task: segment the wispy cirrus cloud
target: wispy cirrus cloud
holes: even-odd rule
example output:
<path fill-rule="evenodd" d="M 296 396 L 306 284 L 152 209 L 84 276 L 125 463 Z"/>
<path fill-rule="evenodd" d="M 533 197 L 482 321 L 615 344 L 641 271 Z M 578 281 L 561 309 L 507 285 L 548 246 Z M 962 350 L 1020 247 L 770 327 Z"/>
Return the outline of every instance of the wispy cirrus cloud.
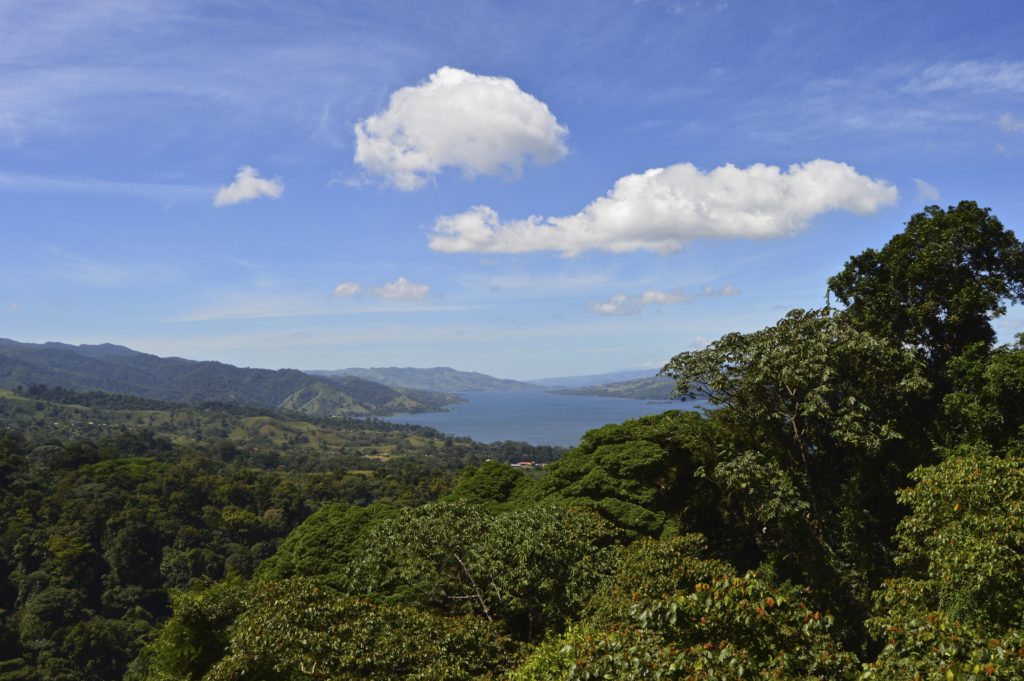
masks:
<path fill-rule="evenodd" d="M 103 288 L 114 288 L 146 282 L 166 281 L 178 278 L 182 274 L 178 268 L 167 265 L 130 258 L 113 256 L 102 258 L 72 252 L 60 247 L 42 247 L 32 255 L 39 270 L 47 272 L 50 277 L 74 282 L 78 284 Z"/>
<path fill-rule="evenodd" d="M 400 276 L 394 281 L 375 288 L 371 289 L 371 293 L 377 297 L 392 300 L 421 300 L 425 298 L 430 290 L 430 286 L 425 284 L 414 283 L 408 280 L 404 277 Z"/>
<path fill-rule="evenodd" d="M 731 284 L 727 284 L 717 289 L 710 286 L 704 286 L 701 290 L 699 294 L 702 297 L 730 297 L 740 295 L 740 290 L 735 286 Z"/>
<path fill-rule="evenodd" d="M 249 8 L 227 4 L 214 13 L 189 0 L 59 0 L 43 3 L 0 3 L 0 140 L 20 143 L 39 133 L 69 134 L 85 129 L 109 127 L 131 121 L 151 120 L 171 108 L 205 106 L 208 114 L 200 120 L 174 120 L 171 125 L 244 127 L 258 121 L 264 129 L 270 119 L 302 124 L 310 131 L 321 131 L 325 109 L 347 119 L 373 100 L 374 92 L 362 86 L 366 78 L 389 78 L 396 65 L 418 52 L 416 46 L 380 32 L 370 34 L 356 22 L 336 21 L 329 39 L 323 35 L 323 15 L 313 6 L 290 6 L 287 10 L 289 26 L 303 37 L 294 41 L 275 28 L 275 22 L 240 21 Z"/>
<path fill-rule="evenodd" d="M 0 173 L 0 189 L 23 192 L 101 194 L 139 197 L 163 201 L 192 200 L 206 200 L 213 192 L 213 187 L 190 184 L 152 183 L 107 180 L 87 177 L 73 177 L 47 176 L 19 173 Z"/>
<path fill-rule="evenodd" d="M 592 303 L 588 305 L 589 309 L 597 314 L 607 316 L 625 316 L 638 314 L 651 305 L 669 305 L 692 301 L 694 297 L 677 290 L 669 291 L 650 290 L 636 296 L 629 296 L 625 294 L 617 294 L 611 297 L 608 301 L 599 303 Z"/>
<path fill-rule="evenodd" d="M 926 181 L 918 178 L 912 178 L 917 192 L 917 196 L 918 200 L 936 202 L 940 197 L 940 193 L 937 187 Z"/>
<path fill-rule="evenodd" d="M 588 304 L 588 308 L 594 313 L 605 316 L 629 316 L 638 314 L 648 307 L 654 305 L 672 305 L 692 302 L 698 297 L 729 297 L 739 295 L 741 291 L 732 284 L 727 284 L 717 289 L 710 286 L 704 286 L 696 296 L 685 292 L 681 289 L 674 289 L 669 291 L 649 290 L 637 295 L 617 294 L 604 302 Z"/>
<path fill-rule="evenodd" d="M 394 281 L 375 287 L 367 288 L 355 282 L 343 282 L 334 288 L 332 295 L 336 298 L 351 298 L 365 291 L 375 298 L 382 298 L 386 300 L 423 300 L 431 290 L 427 284 L 416 284 L 401 276 Z"/>
<path fill-rule="evenodd" d="M 400 275 L 396 280 L 378 286 L 368 287 L 358 283 L 350 281 L 340 283 L 332 290 L 332 296 L 336 298 L 350 299 L 365 292 L 374 297 L 382 299 L 398 301 L 420 301 L 427 297 L 431 289 L 430 285 L 419 283 L 415 283 Z"/>
<path fill-rule="evenodd" d="M 925 69 L 907 84 L 908 89 L 915 92 L 928 93 L 949 90 L 1024 92 L 1024 61 L 995 60 L 991 61 L 970 60 L 966 61 L 933 64 Z"/>
<path fill-rule="evenodd" d="M 339 298 L 349 298 L 359 293 L 362 289 L 360 284 L 353 282 L 344 282 L 337 285 L 334 289 L 332 295 Z"/>
<path fill-rule="evenodd" d="M 998 118 L 997 122 L 1000 128 L 1007 132 L 1024 132 L 1024 118 L 1018 117 L 1008 112 L 1003 114 Z"/>
<path fill-rule="evenodd" d="M 260 320 L 306 318 L 328 318 L 341 316 L 446 313 L 482 309 L 481 305 L 435 304 L 425 304 L 421 301 L 412 299 L 392 299 L 386 302 L 353 301 L 345 305 L 332 304 L 321 296 L 310 293 L 302 293 L 267 295 L 257 295 L 247 292 L 226 292 L 211 303 L 164 319 L 164 323 L 208 322 L 242 320 Z"/>

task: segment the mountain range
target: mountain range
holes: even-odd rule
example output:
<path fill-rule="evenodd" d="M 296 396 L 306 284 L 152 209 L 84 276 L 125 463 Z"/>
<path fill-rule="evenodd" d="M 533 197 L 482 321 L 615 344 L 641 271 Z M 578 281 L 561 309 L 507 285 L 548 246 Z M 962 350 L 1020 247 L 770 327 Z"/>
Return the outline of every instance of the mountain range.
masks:
<path fill-rule="evenodd" d="M 76 345 L 56 342 L 26 343 L 0 338 L 0 388 L 45 385 L 79 391 L 102 391 L 132 395 L 163 401 L 188 403 L 221 402 L 295 411 L 314 416 L 358 416 L 437 411 L 462 399 L 453 393 L 487 391 L 565 390 L 571 394 L 646 399 L 667 399 L 673 385 L 669 379 L 652 377 L 650 370 L 632 370 L 584 376 L 551 378 L 528 382 L 503 379 L 476 372 L 459 371 L 448 367 L 422 368 L 354 368 L 305 372 L 293 369 L 274 370 L 237 367 L 222 363 L 152 355 L 114 344 Z"/>
<path fill-rule="evenodd" d="M 576 388 L 557 389 L 552 391 L 560 394 L 597 396 L 649 400 L 670 400 L 676 384 L 673 379 L 663 376 L 646 376 L 646 377 L 604 384 L 592 385 Z"/>
<path fill-rule="evenodd" d="M 539 386 L 529 383 L 507 379 L 503 379 L 476 372 L 459 371 L 448 367 L 420 368 L 377 367 L 375 368 L 350 368 L 331 371 L 309 371 L 311 375 L 335 378 L 347 376 L 352 376 L 390 386 L 443 392 L 538 390 Z"/>
<path fill-rule="evenodd" d="M 657 369 L 649 368 L 647 369 L 630 369 L 598 374 L 554 377 L 549 378 L 531 379 L 529 383 L 546 388 L 555 389 L 570 389 L 604 385 L 639 379 L 651 378 L 657 373 Z"/>
<path fill-rule="evenodd" d="M 458 400 L 454 395 L 392 387 L 354 376 L 318 377 L 293 369 L 272 370 L 236 367 L 218 362 L 158 357 L 113 344 L 73 345 L 52 342 L 36 344 L 0 339 L 0 388 L 43 384 L 81 391 L 96 390 L 134 395 L 160 400 L 189 403 L 224 402 L 290 410 L 317 416 L 360 415 L 380 415 L 438 410 Z"/>

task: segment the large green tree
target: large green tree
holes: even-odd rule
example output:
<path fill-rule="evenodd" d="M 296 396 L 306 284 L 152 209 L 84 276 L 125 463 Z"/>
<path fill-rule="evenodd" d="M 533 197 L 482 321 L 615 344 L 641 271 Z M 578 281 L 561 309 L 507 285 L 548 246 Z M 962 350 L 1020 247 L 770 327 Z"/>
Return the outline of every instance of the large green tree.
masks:
<path fill-rule="evenodd" d="M 932 367 L 941 371 L 947 361 L 974 343 L 992 344 L 996 337 L 990 321 L 1006 312 L 1005 302 L 1024 302 L 1024 245 L 991 212 L 971 200 L 945 209 L 933 205 L 911 217 L 904 229 L 879 250 L 869 249 L 849 259 L 843 270 L 828 281 L 829 289 L 846 308 L 846 314 L 858 327 L 917 346 L 925 352 Z"/>
<path fill-rule="evenodd" d="M 707 416 L 715 428 L 715 459 L 700 470 L 719 491 L 723 516 L 734 532 L 751 538 L 760 555 L 728 555 L 742 570 L 760 562 L 784 577 L 813 585 L 829 598 L 831 608 L 847 611 L 855 623 L 859 608 L 867 608 L 870 585 L 886 575 L 890 562 L 886 548 L 899 512 L 892 493 L 907 482 L 905 476 L 930 453 L 914 429 L 917 419 L 907 419 L 928 387 L 916 354 L 892 340 L 860 330 L 830 310 L 792 311 L 776 325 L 749 334 L 729 333 L 702 350 L 680 353 L 663 370 L 678 381 L 678 390 L 691 396 L 704 395 L 715 408 Z"/>

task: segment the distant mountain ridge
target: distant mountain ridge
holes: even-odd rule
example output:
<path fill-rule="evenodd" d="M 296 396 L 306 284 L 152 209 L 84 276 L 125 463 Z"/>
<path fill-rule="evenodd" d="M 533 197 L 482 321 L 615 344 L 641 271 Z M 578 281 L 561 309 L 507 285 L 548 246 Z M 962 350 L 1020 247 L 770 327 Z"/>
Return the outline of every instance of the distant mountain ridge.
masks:
<path fill-rule="evenodd" d="M 405 367 L 376 367 L 374 368 L 350 368 L 330 371 L 322 370 L 306 372 L 316 376 L 330 377 L 353 376 L 383 384 L 387 386 L 444 392 L 468 392 L 477 391 L 484 392 L 537 390 L 539 386 L 524 382 L 498 378 L 477 372 L 460 371 L 449 367 L 419 368 Z"/>
<path fill-rule="evenodd" d="M 294 369 L 269 370 L 236 367 L 218 362 L 159 357 L 111 344 L 77 346 L 55 342 L 36 344 L 0 339 L 0 387 L 13 388 L 19 385 L 45 384 L 76 390 L 97 390 L 135 395 L 165 401 L 192 403 L 214 401 L 290 410 L 317 416 L 355 415 L 375 415 L 436 410 L 457 400 L 455 396 L 398 389 L 353 376 L 328 379 L 316 377 Z"/>
<path fill-rule="evenodd" d="M 631 369 L 597 374 L 543 378 L 528 381 L 529 383 L 547 388 L 560 389 L 569 389 L 605 385 L 627 381 L 652 378 L 657 374 L 658 369 Z"/>
<path fill-rule="evenodd" d="M 672 393 L 675 387 L 675 380 L 662 376 L 650 376 L 648 377 L 578 388 L 569 388 L 550 391 L 560 394 L 600 396 L 647 400 L 667 400 L 672 399 Z"/>

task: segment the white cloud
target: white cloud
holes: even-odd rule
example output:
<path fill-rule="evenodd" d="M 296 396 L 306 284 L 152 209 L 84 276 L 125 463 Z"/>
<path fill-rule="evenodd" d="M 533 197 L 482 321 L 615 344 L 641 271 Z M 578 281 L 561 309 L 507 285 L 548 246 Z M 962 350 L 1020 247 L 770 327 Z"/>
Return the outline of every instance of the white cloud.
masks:
<path fill-rule="evenodd" d="M 336 286 L 333 292 L 333 296 L 343 298 L 348 298 L 355 295 L 361 291 L 361 287 L 359 284 L 352 282 L 345 282 Z"/>
<path fill-rule="evenodd" d="M 998 122 L 1001 129 L 1008 132 L 1024 132 L 1024 119 L 1019 118 L 1009 113 L 1005 113 L 999 117 Z"/>
<path fill-rule="evenodd" d="M 214 199 L 213 205 L 218 206 L 233 205 L 265 196 L 276 199 L 283 195 L 284 185 L 278 178 L 270 179 L 260 177 L 258 171 L 252 167 L 247 165 L 240 168 L 231 184 L 220 188 Z"/>
<path fill-rule="evenodd" d="M 372 173 L 384 177 L 401 190 L 417 190 L 430 178 L 447 167 L 459 169 L 468 176 L 480 174 L 519 173 L 529 157 L 540 163 L 551 163 L 563 157 L 567 151 L 564 140 L 568 130 L 556 120 L 545 103 L 522 91 L 512 79 L 477 75 L 453 67 L 442 67 L 421 84 L 400 89 L 392 94 L 387 109 L 355 124 L 356 146 L 355 161 Z"/>
<path fill-rule="evenodd" d="M 608 316 L 622 316 L 640 314 L 648 305 L 667 305 L 693 301 L 693 297 L 679 290 L 667 291 L 649 290 L 638 296 L 628 296 L 624 294 L 616 294 L 608 301 L 601 303 L 591 303 L 588 307 L 597 314 Z"/>
<path fill-rule="evenodd" d="M 939 190 L 933 185 L 919 178 L 914 178 L 913 181 L 917 191 L 917 199 L 925 201 L 937 201 L 940 196 Z"/>
<path fill-rule="evenodd" d="M 679 249 L 685 242 L 698 238 L 771 238 L 795 234 L 805 229 L 812 218 L 826 211 L 840 209 L 866 215 L 896 201 L 899 192 L 891 183 L 861 175 L 847 164 L 822 159 L 792 165 L 786 170 L 759 163 L 743 169 L 729 164 L 704 173 L 688 162 L 619 178 L 612 190 L 572 216 L 555 217 L 532 216 L 522 220 L 502 221 L 493 209 L 481 205 L 459 214 L 437 218 L 429 243 L 432 249 L 443 252 L 518 253 L 553 249 L 571 257 L 588 250 L 623 252 L 641 250 L 668 253 Z"/>
<path fill-rule="evenodd" d="M 708 286 L 704 286 L 700 294 L 703 297 L 728 297 L 740 295 L 740 290 L 732 284 L 727 284 L 718 289 Z"/>
<path fill-rule="evenodd" d="M 948 90 L 1000 91 L 1024 92 L 1024 62 L 1016 61 L 972 61 L 936 64 L 924 70 L 921 75 L 910 83 L 909 90 L 921 92 L 932 92 Z"/>
<path fill-rule="evenodd" d="M 422 300 L 429 293 L 430 285 L 412 283 L 404 277 L 399 277 L 396 281 L 371 290 L 373 294 L 378 297 L 387 299 L 406 300 Z"/>

